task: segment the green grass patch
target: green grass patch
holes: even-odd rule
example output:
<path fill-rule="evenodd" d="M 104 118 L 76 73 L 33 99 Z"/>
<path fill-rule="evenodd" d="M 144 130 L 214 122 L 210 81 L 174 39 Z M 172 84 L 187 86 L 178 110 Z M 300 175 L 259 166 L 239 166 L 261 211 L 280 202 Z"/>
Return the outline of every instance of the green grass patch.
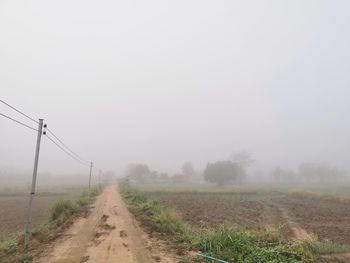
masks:
<path fill-rule="evenodd" d="M 51 210 L 50 223 L 57 226 L 60 225 L 65 222 L 68 218 L 74 214 L 81 212 L 91 200 L 94 197 L 99 194 L 100 190 L 101 189 L 95 188 L 92 189 L 87 191 L 84 191 L 81 195 L 76 198 L 63 198 L 57 201 Z"/>
<path fill-rule="evenodd" d="M 319 254 L 329 254 L 342 253 L 346 253 L 350 252 L 350 245 L 344 244 L 338 244 L 331 242 L 317 242 L 313 244 L 314 250 L 314 251 Z"/>
<path fill-rule="evenodd" d="M 200 251 L 229 262 L 242 263 L 268 262 L 273 263 L 281 262 L 286 263 L 311 262 L 315 261 L 312 244 L 306 241 L 294 242 L 283 241 L 278 233 L 260 233 L 242 230 L 232 226 L 221 226 L 214 228 L 197 229 L 184 222 L 181 217 L 174 209 L 161 205 L 154 201 L 147 199 L 141 192 L 125 183 L 119 183 L 120 189 L 125 198 L 139 209 L 143 220 L 145 220 L 159 232 L 177 240 L 186 243 L 194 250 Z M 199 262 L 204 262 L 201 258 Z"/>
<path fill-rule="evenodd" d="M 63 221 L 67 218 L 73 214 L 78 212 L 81 207 L 76 200 L 64 199 L 60 199 L 62 200 L 57 201 L 54 206 L 51 213 L 51 221 Z"/>
<path fill-rule="evenodd" d="M 16 261 L 16 263 L 29 263 L 33 261 L 33 257 L 31 255 L 27 254 L 22 254 L 24 255 L 19 256 Z"/>

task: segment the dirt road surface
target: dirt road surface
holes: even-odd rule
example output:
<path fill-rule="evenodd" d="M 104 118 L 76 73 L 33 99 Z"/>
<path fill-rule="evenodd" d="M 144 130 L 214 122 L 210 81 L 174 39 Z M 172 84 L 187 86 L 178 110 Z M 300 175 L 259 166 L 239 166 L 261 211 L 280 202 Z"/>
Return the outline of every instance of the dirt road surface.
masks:
<path fill-rule="evenodd" d="M 116 186 L 108 186 L 96 200 L 90 213 L 86 218 L 80 218 L 56 241 L 33 262 L 40 263 L 80 263 L 84 262 L 99 263 L 124 263 L 177 262 L 177 260 L 161 252 L 152 251 L 150 241 L 147 236 L 140 228 L 134 218 L 131 216 L 116 189 Z"/>

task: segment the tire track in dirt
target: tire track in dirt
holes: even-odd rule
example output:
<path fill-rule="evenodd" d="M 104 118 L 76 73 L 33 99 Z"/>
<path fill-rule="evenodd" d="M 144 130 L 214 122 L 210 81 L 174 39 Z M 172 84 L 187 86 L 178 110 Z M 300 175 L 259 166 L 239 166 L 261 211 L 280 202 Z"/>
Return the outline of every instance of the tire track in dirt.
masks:
<path fill-rule="evenodd" d="M 288 209 L 280 205 L 279 204 L 278 208 L 281 213 L 281 214 L 284 219 L 286 225 L 292 232 L 294 240 L 295 239 L 302 240 L 306 240 L 310 241 L 314 240 L 314 237 L 310 234 L 295 221 L 289 213 Z"/>
<path fill-rule="evenodd" d="M 263 212 L 261 216 L 262 220 L 263 229 L 266 231 L 272 231 L 276 230 L 280 232 L 284 238 L 289 240 L 293 239 L 302 240 L 315 241 L 315 236 L 311 233 L 307 232 L 304 228 L 299 225 L 291 214 L 291 211 L 286 207 L 284 205 L 272 200 L 269 201 L 261 202 L 261 204 L 263 207 Z"/>
<path fill-rule="evenodd" d="M 174 257 L 155 251 L 150 251 L 150 242 L 147 236 L 139 227 L 137 223 L 130 214 L 116 189 L 116 186 L 108 186 L 96 200 L 90 214 L 87 218 L 81 218 L 76 221 L 71 228 L 66 231 L 63 236 L 55 242 L 33 262 L 40 263 L 81 263 L 85 262 L 90 263 L 133 263 L 140 262 L 145 263 L 156 262 L 178 262 Z"/>

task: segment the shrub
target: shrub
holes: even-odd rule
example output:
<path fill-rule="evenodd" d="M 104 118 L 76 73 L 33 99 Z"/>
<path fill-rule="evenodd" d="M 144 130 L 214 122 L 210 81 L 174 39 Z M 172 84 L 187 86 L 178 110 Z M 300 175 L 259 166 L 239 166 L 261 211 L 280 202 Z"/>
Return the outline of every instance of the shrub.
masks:
<path fill-rule="evenodd" d="M 208 163 L 206 168 L 204 171 L 204 179 L 209 182 L 214 183 L 215 183 L 220 186 L 236 181 L 237 182 L 241 180 L 244 177 L 245 173 L 244 168 L 237 164 L 233 162 L 229 161 L 217 161 L 219 162 L 212 163 Z"/>
<path fill-rule="evenodd" d="M 158 208 L 158 212 L 153 214 L 152 219 L 155 223 L 159 231 L 163 233 L 168 233 L 173 234 L 178 232 L 181 228 L 182 224 L 182 220 L 180 215 L 173 209 L 164 207 L 159 209 Z"/>
<path fill-rule="evenodd" d="M 68 199 L 62 199 L 58 201 L 57 201 L 53 207 L 51 211 L 51 218 L 50 218 L 52 221 L 63 220 L 67 218 L 78 211 L 80 207 L 77 201 Z"/>

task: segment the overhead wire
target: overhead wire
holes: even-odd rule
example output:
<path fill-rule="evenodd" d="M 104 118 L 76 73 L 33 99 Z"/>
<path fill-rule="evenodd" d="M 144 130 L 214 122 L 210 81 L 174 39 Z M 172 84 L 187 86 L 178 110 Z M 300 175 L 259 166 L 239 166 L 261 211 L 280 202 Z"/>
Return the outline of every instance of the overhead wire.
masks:
<path fill-rule="evenodd" d="M 39 131 L 38 130 L 26 124 L 21 122 L 6 115 L 2 113 L 0 113 L 0 115 L 19 124 L 24 126 L 35 131 Z"/>
<path fill-rule="evenodd" d="M 68 155 L 75 160 L 81 164 L 85 166 L 90 166 L 86 164 L 77 158 L 66 150 L 56 142 L 49 136 L 46 133 L 45 135 L 46 137 L 59 148 Z"/>
<path fill-rule="evenodd" d="M 90 162 L 86 160 L 79 155 L 75 152 L 69 147 L 49 129 L 46 126 L 44 134 L 47 138 L 64 152 L 72 158 L 81 164 L 85 166 L 90 166 Z M 33 118 L 1 99 L 0 98 L 0 102 L 18 113 L 19 113 L 28 119 L 38 124 L 39 122 Z M 25 127 L 38 132 L 38 129 L 36 129 L 24 123 L 13 118 L 2 113 L 0 113 L 0 115 L 21 125 Z M 59 143 L 58 143 L 52 138 L 46 134 L 46 131 L 52 135 Z"/>
<path fill-rule="evenodd" d="M 0 98 L 0 102 L 4 104 L 17 112 L 29 119 L 34 122 L 38 124 L 39 122 L 33 118 L 24 113 L 13 106 L 12 106 L 6 102 L 1 99 Z"/>
<path fill-rule="evenodd" d="M 102 169 L 98 167 L 93 166 L 93 170 L 100 172 L 102 172 Z"/>
<path fill-rule="evenodd" d="M 0 115 L 1 116 L 19 124 L 34 131 L 38 132 L 38 137 L 36 149 L 34 169 L 33 178 L 32 190 L 30 194 L 30 198 L 27 217 L 28 219 L 26 224 L 24 240 L 24 248 L 26 252 L 28 249 L 29 241 L 31 230 L 30 231 L 31 226 L 32 206 L 33 199 L 35 192 L 35 185 L 36 181 L 39 152 L 40 140 L 42 134 L 46 136 L 50 141 L 66 154 L 76 161 L 82 165 L 90 167 L 89 188 L 91 184 L 91 174 L 93 166 L 93 162 L 89 165 L 83 162 L 87 162 L 77 154 L 74 152 L 65 144 L 52 132 L 48 129 L 46 123 L 44 126 L 44 132 L 42 131 L 43 125 L 43 121 L 44 120 L 40 119 L 40 123 L 26 114 L 4 101 L 0 99 L 0 102 L 11 108 L 13 110 L 19 113 L 35 123 L 39 124 L 39 130 L 36 129 L 24 123 L 2 113 Z M 53 139 L 47 135 L 48 131 L 58 142 L 62 144 L 65 148 L 60 145 Z"/>
<path fill-rule="evenodd" d="M 48 132 L 57 140 L 72 154 L 78 159 L 83 162 L 87 163 L 91 163 L 90 162 L 86 160 L 76 153 L 69 147 L 60 139 L 48 128 L 46 126 L 46 131 Z"/>

